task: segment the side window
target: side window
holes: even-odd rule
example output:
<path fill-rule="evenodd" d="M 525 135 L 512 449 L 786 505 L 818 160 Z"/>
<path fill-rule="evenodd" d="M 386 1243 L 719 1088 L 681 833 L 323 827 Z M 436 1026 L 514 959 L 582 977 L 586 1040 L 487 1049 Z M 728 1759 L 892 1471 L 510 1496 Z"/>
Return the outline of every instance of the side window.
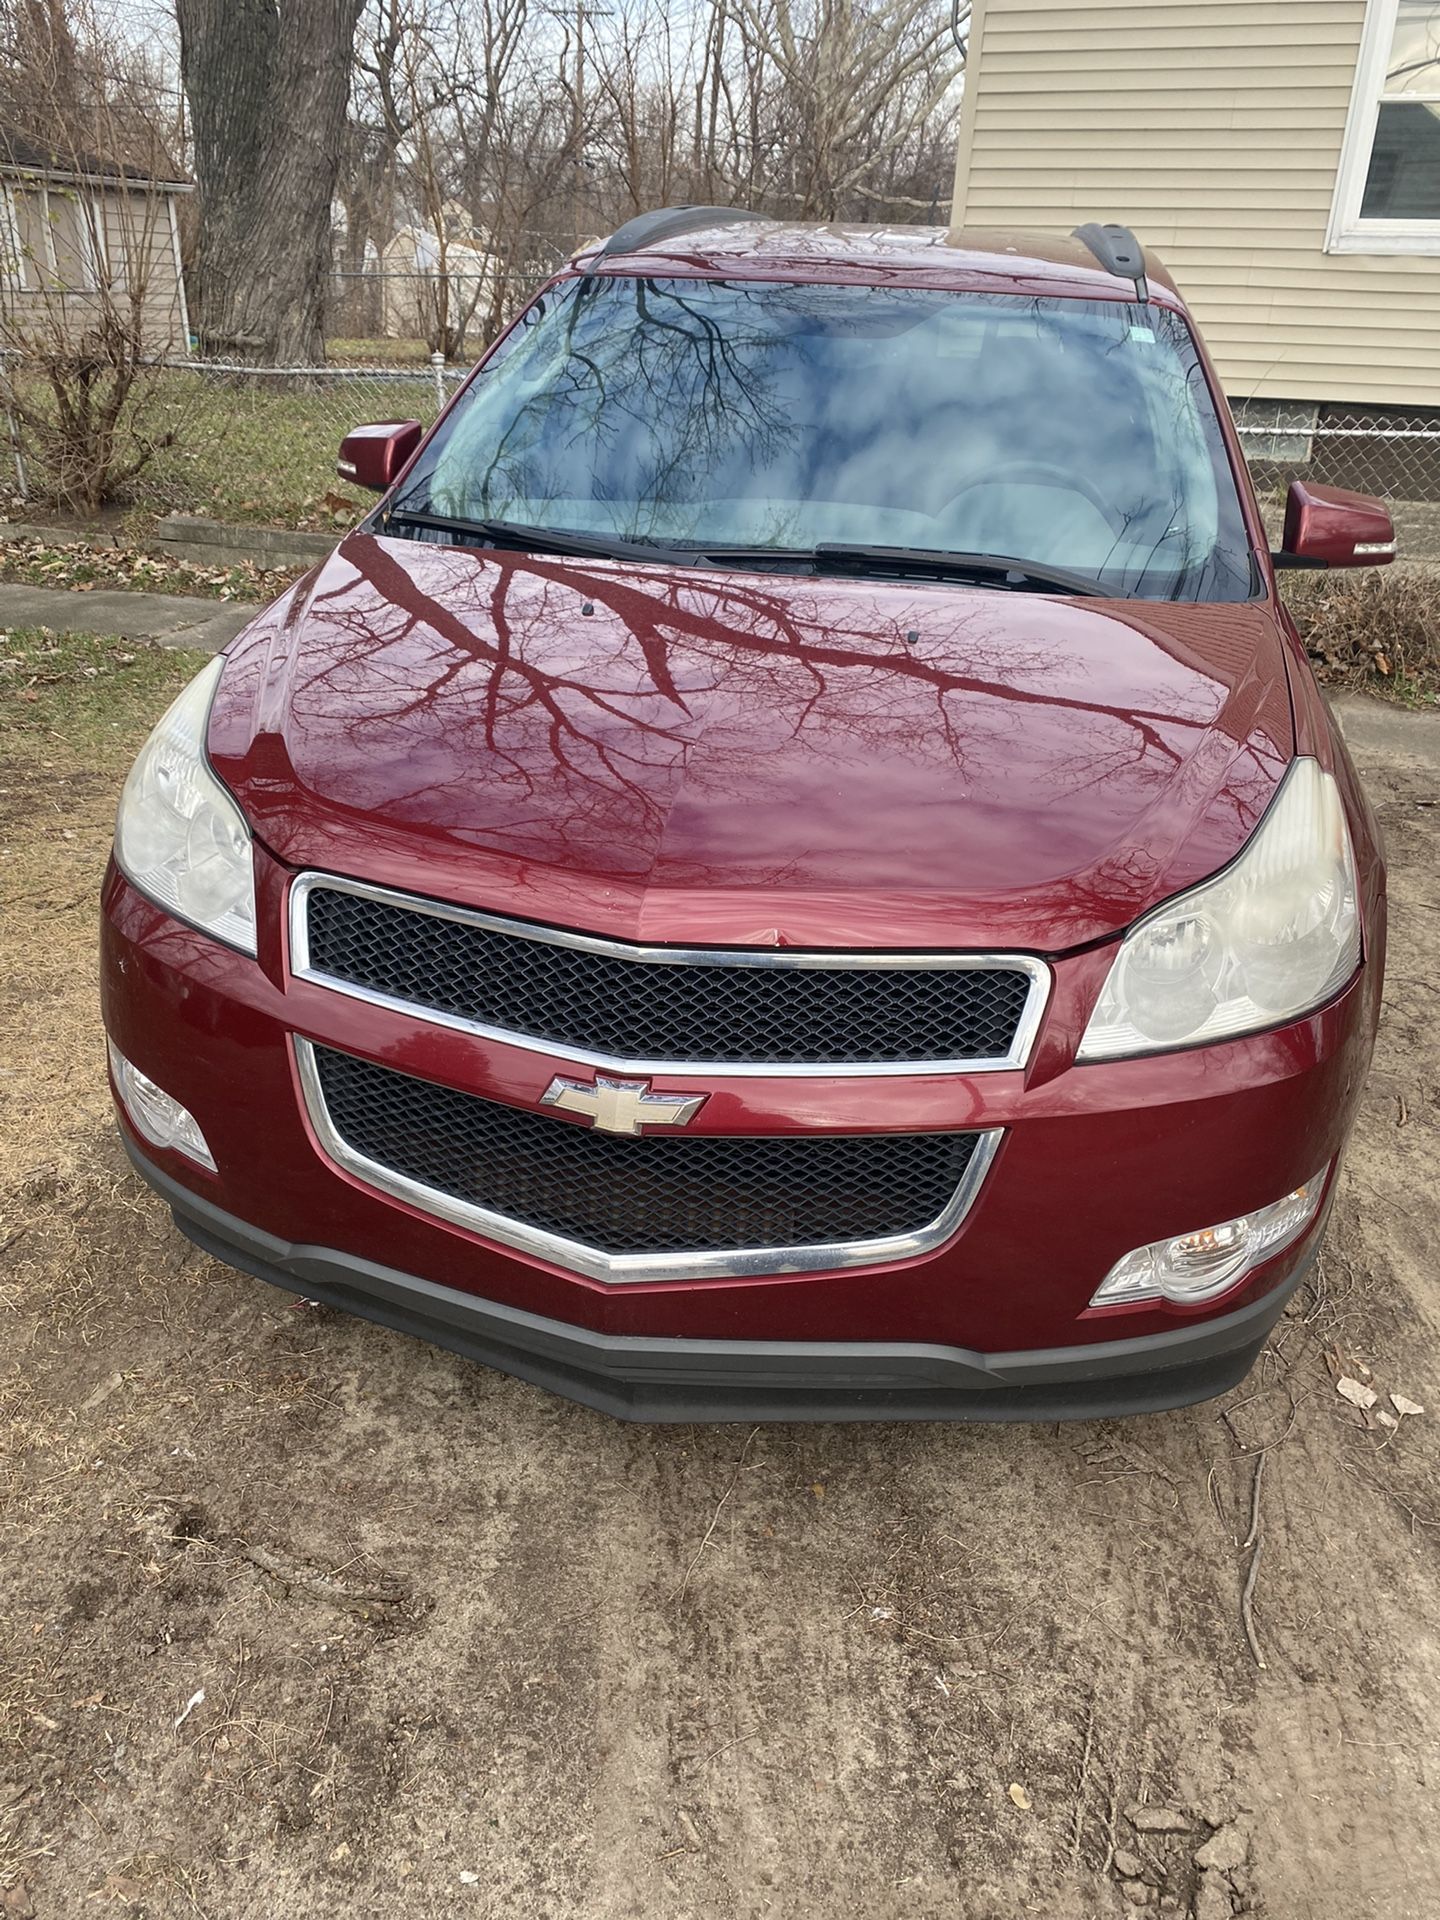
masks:
<path fill-rule="evenodd" d="M 45 286 L 50 271 L 49 232 L 42 187 L 15 186 L 8 191 L 9 219 L 7 233 L 7 254 L 12 237 L 15 250 L 13 278 L 8 269 L 10 264 L 7 259 L 7 281 L 16 291 L 38 291 Z"/>
<path fill-rule="evenodd" d="M 60 288 L 71 292 L 94 291 L 102 282 L 102 237 L 98 228 L 99 210 L 95 196 L 88 189 L 51 188 L 47 192 L 55 277 Z"/>
<path fill-rule="evenodd" d="M 1424 253 L 1440 255 L 1440 0 L 1369 0 L 1327 242 L 1331 252 Z"/>

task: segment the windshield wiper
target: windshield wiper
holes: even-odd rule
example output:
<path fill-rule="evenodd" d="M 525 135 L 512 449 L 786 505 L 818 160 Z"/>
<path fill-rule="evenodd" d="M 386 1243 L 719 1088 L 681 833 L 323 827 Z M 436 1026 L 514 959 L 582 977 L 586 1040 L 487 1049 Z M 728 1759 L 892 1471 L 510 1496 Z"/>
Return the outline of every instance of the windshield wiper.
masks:
<path fill-rule="evenodd" d="M 693 564 L 696 555 L 654 543 L 617 537 L 599 536 L 501 520 L 471 519 L 396 508 L 386 512 L 382 525 L 448 533 L 463 537 L 476 544 L 565 557 L 655 561 L 677 564 Z"/>
<path fill-rule="evenodd" d="M 959 576 L 998 583 L 1012 589 L 1120 598 L 1089 575 L 1003 555 L 843 543 L 821 543 L 812 550 L 817 569 L 847 572 L 894 571 L 918 577 L 950 578 Z"/>
<path fill-rule="evenodd" d="M 913 577 L 974 579 L 995 582 L 1012 589 L 1107 597 L 1110 591 L 1088 576 L 1006 556 L 846 543 L 822 543 L 810 548 L 728 546 L 721 544 L 670 545 L 618 536 L 601 536 L 510 521 L 456 517 L 395 507 L 385 514 L 383 525 L 448 533 L 477 544 L 566 557 L 628 560 L 686 566 L 724 566 L 845 573 L 898 572 Z"/>

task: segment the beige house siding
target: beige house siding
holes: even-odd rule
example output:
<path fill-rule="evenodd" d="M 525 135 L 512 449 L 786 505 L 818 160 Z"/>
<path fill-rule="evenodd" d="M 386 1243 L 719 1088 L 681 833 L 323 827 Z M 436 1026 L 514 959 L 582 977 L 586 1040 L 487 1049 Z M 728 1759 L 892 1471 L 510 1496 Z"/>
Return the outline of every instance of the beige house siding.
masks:
<path fill-rule="evenodd" d="M 8 207 L 8 244 L 1 298 L 6 332 L 17 337 L 53 338 L 58 327 L 71 336 L 79 335 L 101 310 L 97 284 L 103 277 L 124 313 L 132 289 L 139 293 L 144 339 L 157 352 L 185 351 L 188 341 L 172 194 L 161 187 L 127 188 L 46 181 L 29 174 L 0 178 Z"/>
<path fill-rule="evenodd" d="M 1363 0 L 976 0 L 952 214 L 958 226 L 1068 230 L 1085 220 L 1121 220 L 1160 255 L 1189 299 L 1231 398 L 1261 397 L 1387 405 L 1440 405 L 1440 257 L 1327 254 L 1324 249 L 1365 13 Z"/>

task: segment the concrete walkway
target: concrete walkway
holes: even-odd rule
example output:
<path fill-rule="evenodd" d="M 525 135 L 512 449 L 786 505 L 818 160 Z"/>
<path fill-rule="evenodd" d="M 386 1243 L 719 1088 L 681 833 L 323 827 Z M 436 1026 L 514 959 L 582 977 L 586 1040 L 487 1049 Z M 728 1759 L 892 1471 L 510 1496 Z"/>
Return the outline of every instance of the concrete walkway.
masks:
<path fill-rule="evenodd" d="M 90 632 L 215 653 L 257 614 L 257 606 L 201 598 L 113 589 L 82 591 L 0 582 L 0 625 L 6 628 L 43 627 L 58 631 Z"/>
<path fill-rule="evenodd" d="M 1345 693 L 1331 701 L 1352 754 L 1363 767 L 1367 762 L 1382 761 L 1409 768 L 1421 768 L 1433 774 L 1440 774 L 1440 709 L 1411 711 L 1360 693 Z"/>

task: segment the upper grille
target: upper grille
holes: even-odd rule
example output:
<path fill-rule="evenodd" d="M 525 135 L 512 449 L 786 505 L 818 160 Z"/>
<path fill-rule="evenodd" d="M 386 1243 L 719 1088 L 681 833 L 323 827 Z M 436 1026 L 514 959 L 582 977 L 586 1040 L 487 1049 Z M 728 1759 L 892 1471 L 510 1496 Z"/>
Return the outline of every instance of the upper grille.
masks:
<path fill-rule="evenodd" d="M 575 936 L 555 935 L 450 909 L 428 910 L 318 881 L 306 883 L 303 970 L 427 1010 L 560 1049 L 634 1065 L 884 1066 L 888 1063 L 1016 1063 L 1044 971 L 1026 960 L 917 964 L 889 955 L 869 964 L 797 964 L 795 955 L 717 955 L 713 962 L 692 953 L 673 960 Z"/>
<path fill-rule="evenodd" d="M 952 1204 L 984 1134 L 731 1136 L 692 1134 L 621 1136 L 450 1089 L 338 1052 L 311 1045 L 303 1052 L 312 1060 L 333 1145 L 463 1204 L 612 1255 L 663 1255 L 705 1250 L 817 1248 L 913 1233 L 936 1222 Z"/>

